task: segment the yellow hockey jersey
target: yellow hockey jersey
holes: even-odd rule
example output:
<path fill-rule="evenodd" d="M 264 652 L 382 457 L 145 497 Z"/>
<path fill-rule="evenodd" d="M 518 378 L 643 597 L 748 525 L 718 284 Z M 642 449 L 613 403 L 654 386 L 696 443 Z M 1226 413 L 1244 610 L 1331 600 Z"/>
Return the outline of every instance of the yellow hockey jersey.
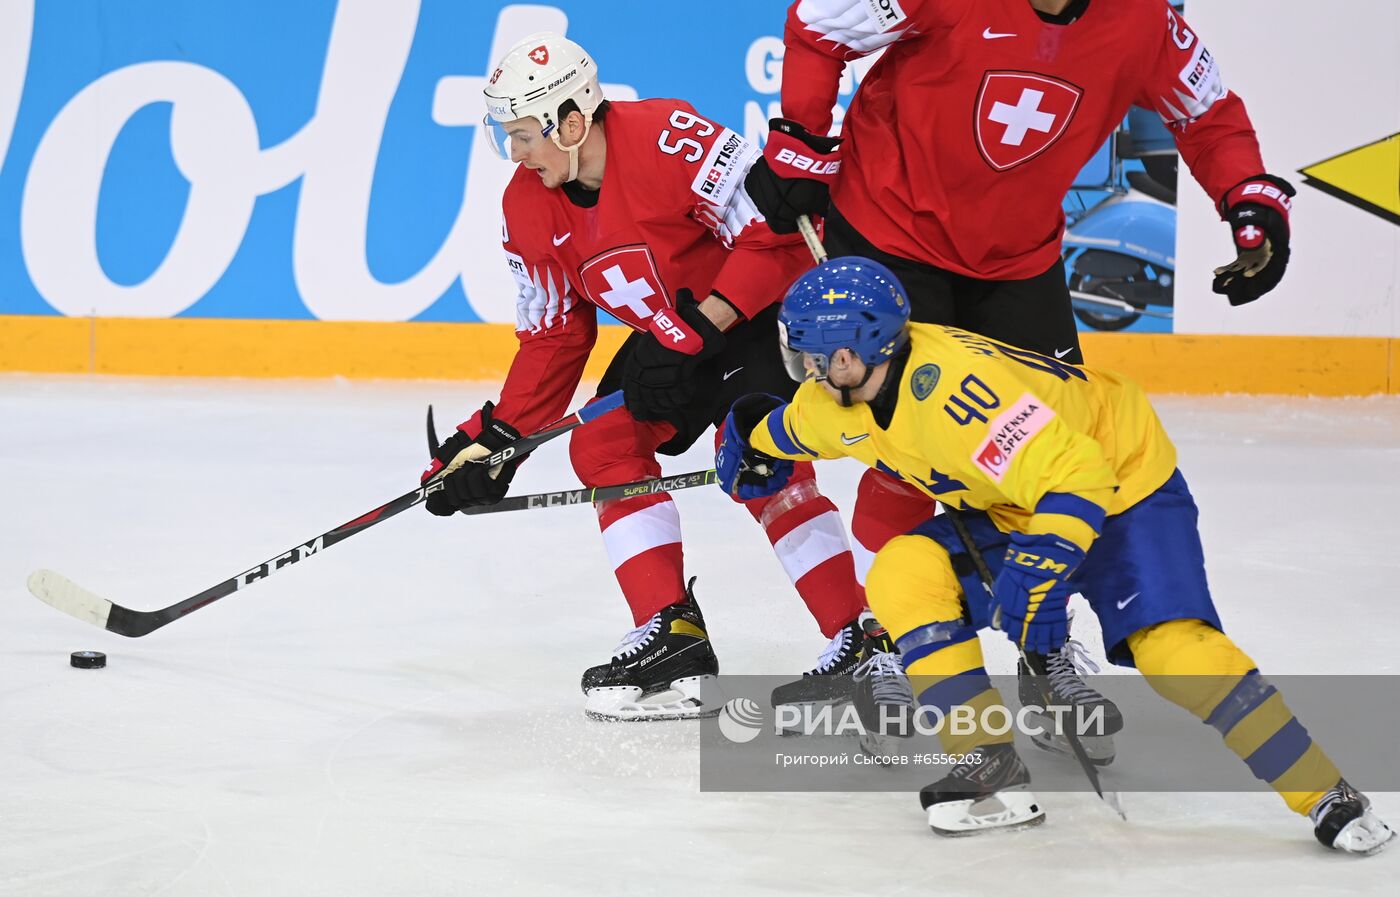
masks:
<path fill-rule="evenodd" d="M 1176 451 L 1141 388 L 1112 371 L 1076 366 L 951 327 L 911 323 L 911 344 L 889 428 L 881 429 L 867 403 L 845 408 L 816 381 L 803 383 L 791 403 L 771 413 L 752 432 L 749 443 L 762 453 L 793 459 L 851 457 L 904 481 L 954 508 L 985 510 L 1003 531 L 1058 534 L 1087 549 L 1102 527 L 1104 517 L 1125 511 L 1160 487 L 1176 469 Z"/>

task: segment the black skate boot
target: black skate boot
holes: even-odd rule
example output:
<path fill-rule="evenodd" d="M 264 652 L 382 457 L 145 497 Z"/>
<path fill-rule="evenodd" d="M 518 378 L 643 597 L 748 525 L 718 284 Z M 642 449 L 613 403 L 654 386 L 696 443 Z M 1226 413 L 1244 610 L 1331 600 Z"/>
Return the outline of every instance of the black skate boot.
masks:
<path fill-rule="evenodd" d="M 927 814 L 929 826 L 935 833 L 946 836 L 964 836 L 994 829 L 1013 829 L 1038 825 L 1044 821 L 1045 815 L 1034 794 L 1029 789 L 1030 775 L 1011 744 L 994 744 L 977 748 L 966 756 L 968 760 L 955 766 L 946 777 L 920 790 L 920 801 Z"/>
<path fill-rule="evenodd" d="M 771 693 L 771 705 L 776 708 L 791 705 L 826 705 L 850 702 L 852 695 L 852 682 L 850 678 L 859 662 L 864 636 L 858 621 L 853 621 L 834 636 L 820 657 L 817 666 L 804 674 L 801 679 L 778 686 Z M 798 734 L 795 730 L 788 729 L 780 734 Z"/>
<path fill-rule="evenodd" d="M 861 622 L 865 635 L 860 662 L 853 673 L 854 689 L 854 703 L 862 724 L 861 749 L 876 759 L 899 753 L 898 743 L 893 739 L 910 737 L 915 733 L 914 716 L 916 705 L 911 684 L 904 671 L 901 660 L 893 641 L 884 628 L 872 615 L 862 613 Z"/>
<path fill-rule="evenodd" d="M 1027 713 L 1027 721 L 1044 731 L 1030 738 L 1036 746 L 1054 753 L 1073 756 L 1073 749 L 1056 724 L 1057 719 L 1069 726 L 1083 720 L 1084 726 L 1075 730 L 1088 758 L 1097 766 L 1109 766 L 1116 754 L 1112 736 L 1123 728 L 1122 715 L 1113 702 L 1087 684 L 1080 676 L 1084 670 L 1097 673 L 1100 669 L 1080 642 L 1070 639 L 1060 650 L 1049 655 L 1032 655 L 1032 661 L 1042 663 L 1047 674 L 1044 679 L 1036 678 L 1023 660 L 1018 661 L 1018 692 L 1022 707 L 1067 708 L 1053 714 Z M 1048 689 L 1049 702 L 1042 693 L 1042 689 Z"/>
<path fill-rule="evenodd" d="M 1309 812 L 1318 841 L 1327 847 L 1345 852 L 1367 855 L 1378 853 L 1394 841 L 1396 834 L 1390 827 L 1371 812 L 1369 799 L 1341 779 L 1336 786 L 1327 792 Z"/>
<path fill-rule="evenodd" d="M 704 621 L 693 594 L 694 577 L 687 586 L 685 601 L 667 607 L 625 637 L 609 663 L 587 669 L 582 678 L 586 716 L 602 720 L 663 720 L 716 716 L 724 703 L 717 686 L 718 663 L 707 636 Z"/>

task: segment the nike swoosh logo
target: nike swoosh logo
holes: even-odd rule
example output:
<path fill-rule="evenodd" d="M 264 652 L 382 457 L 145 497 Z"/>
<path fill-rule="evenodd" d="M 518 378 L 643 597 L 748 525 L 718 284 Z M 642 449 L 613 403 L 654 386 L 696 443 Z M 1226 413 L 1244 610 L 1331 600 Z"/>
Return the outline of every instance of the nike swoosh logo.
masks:
<path fill-rule="evenodd" d="M 982 35 L 984 39 L 991 40 L 1002 38 L 1013 37 L 1017 36 L 1016 33 L 998 33 L 992 32 L 990 28 L 986 28 Z"/>
<path fill-rule="evenodd" d="M 561 236 L 556 236 L 552 237 L 553 243 L 556 247 L 561 245 L 571 237 L 571 231 Z"/>
<path fill-rule="evenodd" d="M 855 437 L 847 437 L 844 432 L 840 434 L 841 441 L 848 446 L 853 445 L 869 437 L 869 433 L 861 434 Z"/>
<path fill-rule="evenodd" d="M 1127 598 L 1116 603 L 1117 609 L 1122 610 L 1123 609 L 1140 595 L 1140 592 L 1135 592 Z"/>
<path fill-rule="evenodd" d="M 728 372 L 723 375 L 722 380 L 727 381 L 731 377 L 736 374 L 740 371 L 743 370 L 743 366 L 740 367 Z"/>
<path fill-rule="evenodd" d="M 1061 359 L 1072 352 L 1073 347 L 1061 350 L 1054 350 L 1053 354 L 1057 359 Z"/>

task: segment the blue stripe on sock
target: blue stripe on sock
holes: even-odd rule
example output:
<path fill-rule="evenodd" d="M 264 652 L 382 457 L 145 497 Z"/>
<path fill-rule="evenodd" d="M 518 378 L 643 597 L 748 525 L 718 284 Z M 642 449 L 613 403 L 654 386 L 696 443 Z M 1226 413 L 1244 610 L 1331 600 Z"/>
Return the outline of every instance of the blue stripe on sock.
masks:
<path fill-rule="evenodd" d="M 897 639 L 896 643 L 906 670 L 908 665 L 941 649 L 977 638 L 977 631 L 960 620 L 952 621 L 932 623 L 916 628 Z"/>
<path fill-rule="evenodd" d="M 1266 782 L 1271 782 L 1284 774 L 1311 746 L 1312 740 L 1304 727 L 1293 717 L 1288 722 L 1247 758 L 1245 762 L 1256 777 Z"/>
<path fill-rule="evenodd" d="M 936 708 L 945 713 L 953 707 L 965 704 L 982 692 L 992 687 L 984 667 L 979 667 L 946 678 L 925 690 L 919 696 L 920 704 Z"/>
<path fill-rule="evenodd" d="M 1275 688 L 1259 674 L 1257 669 L 1245 674 L 1232 690 L 1212 711 L 1205 722 L 1216 729 L 1222 736 L 1226 735 L 1246 716 L 1276 692 Z"/>

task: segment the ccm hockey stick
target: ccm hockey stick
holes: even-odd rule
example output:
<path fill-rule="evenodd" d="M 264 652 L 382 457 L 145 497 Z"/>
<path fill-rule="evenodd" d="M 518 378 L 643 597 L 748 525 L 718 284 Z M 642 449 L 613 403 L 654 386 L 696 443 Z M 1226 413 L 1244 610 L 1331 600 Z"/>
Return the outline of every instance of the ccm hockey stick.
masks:
<path fill-rule="evenodd" d="M 1103 788 L 1098 771 L 1088 756 L 1073 726 L 1064 726 L 1063 732 L 1079 764 L 1099 797 L 1125 821 L 1127 817 L 1117 792 Z M 978 576 L 989 598 L 993 595 L 993 577 L 960 513 L 944 504 L 944 510 L 977 570 Z M 1025 651 L 1018 643 L 1021 658 L 1033 675 L 1032 679 L 1047 707 L 1051 705 L 1051 696 L 1046 685 L 1048 672 L 1044 655 Z M 1000 629 L 999 612 L 993 619 L 992 627 Z"/>
<path fill-rule="evenodd" d="M 714 468 L 677 475 L 609 486 L 510 496 L 495 504 L 461 509 L 458 514 L 472 515 L 551 508 L 675 491 L 713 484 L 717 482 Z M 427 413 L 427 438 L 431 456 L 439 445 L 434 423 L 433 408 L 429 405 Z"/>
<path fill-rule="evenodd" d="M 1073 727 L 1066 727 L 1064 733 L 1079 764 L 1099 797 L 1123 819 L 1127 819 L 1117 792 L 1104 790 L 1097 770 L 1089 758 Z M 959 512 L 944 503 L 944 510 L 977 569 L 978 575 L 990 599 L 992 595 L 993 578 Z M 1046 705 L 1050 705 L 1050 696 L 1046 688 L 1046 658 L 1042 655 L 1026 652 L 1018 646 L 1021 657 L 1033 675 L 1033 679 Z M 802 215 L 797 217 L 797 224 L 811 253 L 818 264 L 826 263 L 828 256 L 808 216 Z M 993 620 L 994 628 L 1000 628 L 999 621 Z"/>
<path fill-rule="evenodd" d="M 427 497 L 443 488 L 442 479 L 435 479 L 377 508 L 171 606 L 151 611 L 138 611 L 118 605 L 49 570 L 36 570 L 28 579 L 28 588 L 37 598 L 74 617 L 123 636 L 140 637 L 252 584 L 425 501 Z M 609 395 L 528 436 L 515 441 L 482 461 L 490 467 L 531 452 L 545 443 L 622 405 L 621 391 Z"/>

